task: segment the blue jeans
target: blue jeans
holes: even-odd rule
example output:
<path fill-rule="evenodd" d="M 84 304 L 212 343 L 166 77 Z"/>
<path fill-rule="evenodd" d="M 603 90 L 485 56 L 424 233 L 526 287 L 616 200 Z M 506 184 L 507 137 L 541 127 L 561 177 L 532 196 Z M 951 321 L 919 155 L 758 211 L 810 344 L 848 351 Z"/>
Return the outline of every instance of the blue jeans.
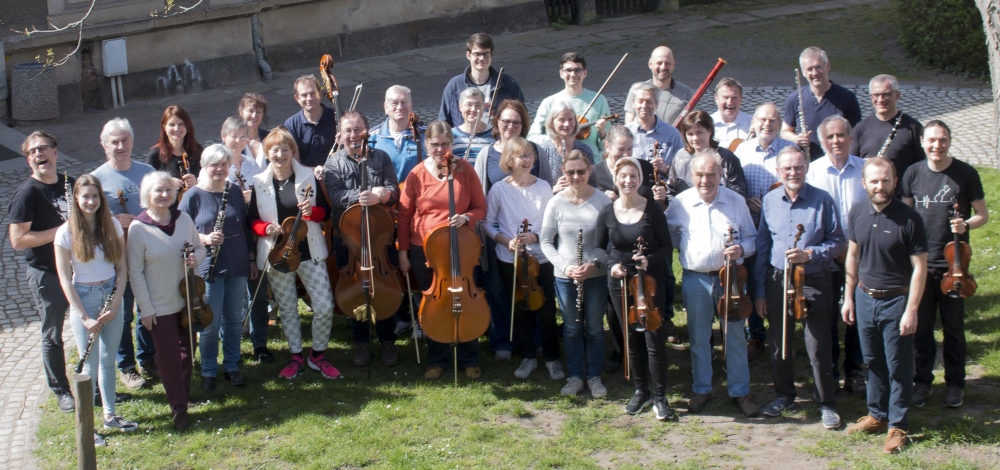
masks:
<path fill-rule="evenodd" d="M 221 335 L 223 346 L 223 366 L 226 372 L 237 371 L 240 358 L 240 343 L 242 332 L 242 317 L 247 280 L 247 276 L 237 276 L 217 275 L 214 282 L 206 282 L 206 301 L 213 311 L 213 322 L 200 333 L 199 349 L 201 354 L 202 377 L 216 377 L 218 373 L 219 336 Z"/>
<path fill-rule="evenodd" d="M 566 361 L 568 376 L 588 379 L 601 376 L 605 357 L 605 337 L 603 320 L 608 292 L 606 276 L 595 277 L 584 280 L 584 293 L 582 306 L 584 311 L 582 317 L 576 306 L 577 294 L 577 286 L 572 279 L 555 278 L 555 290 L 562 313 L 563 323 L 563 344 Z M 586 374 L 584 363 L 586 356 Z"/>
<path fill-rule="evenodd" d="M 115 415 L 116 377 L 115 366 L 116 353 L 119 348 L 124 322 L 123 307 L 120 305 L 116 316 L 105 323 L 94 339 L 94 344 L 81 373 L 91 377 L 95 384 L 94 391 L 95 395 L 99 392 L 104 397 L 111 397 L 103 400 L 103 411 L 106 416 Z M 113 277 L 98 285 L 74 284 L 75 289 L 89 318 L 96 320 L 106 298 L 115 292 L 116 277 Z M 79 353 L 83 355 L 91 333 L 83 326 L 81 313 L 70 308 L 70 322 Z"/>
<path fill-rule="evenodd" d="M 489 306 L 491 319 L 488 333 L 490 351 L 512 351 L 510 320 L 511 309 L 509 292 L 506 288 L 499 272 L 499 261 L 495 252 L 496 242 L 488 238 L 483 248 L 487 252 L 488 264 L 488 271 L 484 272 L 484 280 L 487 302 Z"/>
<path fill-rule="evenodd" d="M 874 299 L 857 288 L 855 296 L 856 319 L 858 326 L 864 360 L 868 368 L 867 395 L 869 414 L 877 420 L 889 420 L 889 427 L 908 431 L 907 411 L 911 403 L 913 388 L 914 364 L 914 335 L 900 336 L 899 325 L 907 304 L 908 294 L 886 299 Z"/>
<path fill-rule="evenodd" d="M 122 302 L 124 313 L 122 335 L 118 348 L 116 361 L 118 369 L 123 372 L 135 368 L 137 358 L 140 364 L 145 364 L 154 360 L 156 351 L 151 334 L 141 322 L 137 322 L 134 329 L 135 337 L 135 348 L 133 344 L 133 331 L 132 324 L 139 310 L 134 300 L 134 296 L 129 283 L 127 283 Z"/>
<path fill-rule="evenodd" d="M 722 290 L 718 277 L 692 271 L 684 270 L 682 280 L 682 299 L 687 312 L 693 380 L 693 392 L 700 394 L 709 394 L 712 389 L 711 337 L 713 324 Z M 731 397 L 741 397 L 750 394 L 749 382 L 750 378 L 743 321 L 728 322 L 726 340 L 726 361 L 728 392 Z"/>

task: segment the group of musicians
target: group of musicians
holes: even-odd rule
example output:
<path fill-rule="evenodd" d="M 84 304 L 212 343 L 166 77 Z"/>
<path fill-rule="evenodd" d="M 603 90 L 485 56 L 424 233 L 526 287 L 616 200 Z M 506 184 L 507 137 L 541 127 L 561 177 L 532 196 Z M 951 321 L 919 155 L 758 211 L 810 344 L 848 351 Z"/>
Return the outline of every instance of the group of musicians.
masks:
<path fill-rule="evenodd" d="M 700 413 L 713 396 L 714 322 L 719 318 L 727 393 L 745 416 L 778 416 L 796 407 L 793 363 L 795 324 L 801 321 L 823 427 L 838 430 L 839 321 L 846 322 L 844 388 L 867 397 L 869 412 L 846 432 L 887 433 L 885 452 L 896 452 L 908 443 L 908 408 L 925 405 L 932 389 L 937 311 L 944 329 L 945 407 L 962 405 L 965 358 L 963 296 L 941 289 L 955 268 L 952 242 L 968 243 L 968 232 L 989 221 L 983 188 L 975 168 L 949 155 L 950 130 L 941 120 L 922 124 L 898 110 L 899 84 L 893 76 L 877 75 L 869 84 L 874 113 L 862 121 L 856 96 L 829 79 L 830 63 L 823 50 L 810 46 L 798 58 L 807 84 L 790 94 L 784 108 L 765 102 L 749 116 L 741 110 L 743 87 L 730 77 L 715 86 L 716 114 L 690 110 L 700 95 L 672 77 L 676 63 L 669 47 L 656 47 L 648 61 L 653 79 L 631 86 L 621 126 L 601 95 L 583 87 L 588 64 L 580 53 L 567 53 L 558 61 L 565 88 L 544 100 L 532 122 L 516 80 L 491 66 L 495 46 L 480 32 L 467 41 L 468 68 L 445 88 L 439 120 L 422 127 L 412 116 L 411 90 L 398 84 L 385 91 L 385 122 L 373 127 L 362 113 L 322 104 L 324 84 L 311 75 L 296 79 L 293 93 L 302 110 L 274 129 L 263 128 L 267 99 L 249 92 L 222 127 L 219 143 L 203 148 L 195 138 L 190 115 L 174 105 L 163 112 L 160 137 L 145 163 L 131 160 L 134 132 L 126 119 L 109 120 L 100 136 L 108 162 L 78 179 L 57 171 L 57 138 L 40 130 L 29 135 L 21 148 L 33 172 L 12 198 L 10 236 L 14 249 L 25 249 L 30 287 L 43 320 L 43 362 L 61 411 L 73 411 L 60 337 L 67 309 L 86 372 L 97 378 L 106 428 L 136 430 L 136 424 L 116 415 L 115 367 L 128 389 L 140 389 L 149 377 L 163 381 L 176 428 L 186 428 L 194 350 L 200 348 L 201 389 L 215 391 L 221 340 L 223 377 L 234 387 L 246 384 L 239 370 L 242 325 L 248 322 L 254 361 L 273 362 L 266 341 L 270 310 L 277 310 L 291 357 L 277 375 L 291 380 L 307 367 L 332 380 L 342 373 L 324 357 L 337 307 L 351 319 L 355 366 L 370 365 L 374 337 L 384 366 L 397 364 L 396 336 L 411 327 L 415 338 L 427 337 L 429 379 L 455 367 L 474 380 L 482 375 L 477 337 L 486 334 L 497 361 L 523 356 L 514 376 L 528 380 L 542 355 L 550 379 L 566 381 L 561 394 L 607 396 L 601 377 L 624 364 L 636 388 L 624 411 L 637 415 L 652 406 L 659 421 L 675 417 L 666 395 L 669 343 L 680 342 L 673 318 L 673 252 L 678 252 L 694 385 L 687 412 Z M 751 397 L 749 365 L 768 346 L 776 398 L 761 409 Z M 358 268 L 365 300 L 342 306 L 330 277 Z M 408 285 L 390 311 L 374 312 L 380 275 Z M 395 237 L 379 238 L 371 227 L 379 205 L 395 217 Z M 312 334 L 308 354 L 304 348 L 298 305 L 301 291 L 308 295 Z M 459 299 L 474 299 L 487 308 L 464 308 Z M 440 315 L 429 302 L 444 297 Z M 372 239 L 390 240 L 389 246 L 372 246 Z M 419 319 L 412 313 L 422 291 Z"/>

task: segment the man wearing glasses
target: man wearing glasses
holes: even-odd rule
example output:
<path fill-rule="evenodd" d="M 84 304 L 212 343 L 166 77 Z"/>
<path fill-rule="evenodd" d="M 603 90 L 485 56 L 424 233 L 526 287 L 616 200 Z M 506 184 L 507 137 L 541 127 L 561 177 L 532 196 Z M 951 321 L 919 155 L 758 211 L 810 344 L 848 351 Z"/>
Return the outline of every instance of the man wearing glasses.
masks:
<path fill-rule="evenodd" d="M 927 159 L 920 142 L 920 136 L 922 132 L 922 125 L 914 118 L 901 112 L 898 108 L 897 103 L 901 96 L 897 79 L 891 75 L 884 74 L 876 76 L 870 80 L 869 87 L 872 103 L 875 113 L 865 118 L 854 128 L 852 144 L 849 153 L 865 159 L 877 156 L 887 139 L 891 137 L 891 142 L 883 156 L 887 158 L 894 164 L 897 175 L 903 175 L 908 167 L 914 163 Z M 895 126 L 895 133 L 890 137 Z"/>
<path fill-rule="evenodd" d="M 799 58 L 801 72 L 808 84 L 790 94 L 785 103 L 784 116 L 781 132 L 781 137 L 794 143 L 804 149 L 808 148 L 811 161 L 822 157 L 823 153 L 817 130 L 822 121 L 835 113 L 844 116 L 852 126 L 857 125 L 861 118 L 861 111 L 855 94 L 849 90 L 832 82 L 829 77 L 831 66 L 826 52 L 817 47 L 809 47 L 802 51 Z M 804 117 L 806 129 L 799 128 L 800 112 Z M 799 109 L 799 94 L 805 109 Z"/>
<path fill-rule="evenodd" d="M 662 92 L 655 113 L 660 120 L 672 125 L 677 118 L 693 97 L 694 93 L 690 88 L 672 77 L 676 64 L 672 50 L 666 46 L 658 46 L 652 53 L 647 65 L 652 73 L 652 78 L 646 82 L 656 85 Z M 630 91 L 625 104 L 625 123 L 631 123 L 636 117 L 633 93 Z"/>
<path fill-rule="evenodd" d="M 418 146 L 414 139 L 410 128 L 409 115 L 412 111 L 411 89 L 400 85 L 395 85 L 388 88 L 385 95 L 384 108 L 387 119 L 372 131 L 375 143 L 375 148 L 388 154 L 396 171 L 397 181 L 403 181 L 412 169 L 420 160 L 418 153 Z"/>
<path fill-rule="evenodd" d="M 777 398 L 762 409 L 764 416 L 775 417 L 794 408 L 796 395 L 793 369 L 795 320 L 793 315 L 783 319 L 783 314 L 792 312 L 791 306 L 786 311 L 783 302 L 787 300 L 784 269 L 791 269 L 793 263 L 804 267 L 805 279 L 802 289 L 808 311 L 804 321 L 805 344 L 812 367 L 814 383 L 814 399 L 821 413 L 823 426 L 828 429 L 840 428 L 841 420 L 835 410 L 837 385 L 832 372 L 832 342 L 830 327 L 832 284 L 830 272 L 835 260 L 847 247 L 835 202 L 828 193 L 805 183 L 809 162 L 802 150 L 795 146 L 788 146 L 780 151 L 776 161 L 783 186 L 763 196 L 763 208 L 756 241 L 758 252 L 755 269 L 756 311 L 760 318 L 768 318 L 773 382 Z M 796 246 L 797 226 L 805 228 Z"/>
<path fill-rule="evenodd" d="M 496 70 L 491 66 L 494 50 L 494 44 L 490 36 L 484 33 L 476 33 L 469 38 L 466 44 L 466 56 L 470 64 L 463 73 L 452 78 L 444 89 L 438 120 L 443 121 L 454 127 L 464 122 L 459 106 L 461 93 L 470 86 L 480 89 L 485 97 L 485 108 L 483 116 L 484 121 L 489 117 L 491 109 L 495 109 L 491 100 L 496 92 L 495 104 L 498 104 L 506 99 L 514 99 L 524 103 L 524 96 L 517 82 L 505 72 L 502 78 Z M 500 78 L 499 87 L 496 81 Z"/>
<path fill-rule="evenodd" d="M 549 110 L 555 102 L 561 100 L 570 103 L 578 118 L 595 98 L 596 92 L 583 88 L 583 81 L 587 77 L 586 60 L 582 55 L 576 52 L 568 52 L 560 58 L 560 75 L 565 85 L 563 90 L 544 99 L 539 107 L 534 120 L 529 131 L 529 141 L 532 135 L 540 135 L 545 133 L 544 127 Z M 610 108 L 604 96 L 599 96 L 585 117 L 589 123 L 595 123 L 587 137 L 581 141 L 590 146 L 596 163 L 601 161 L 603 157 L 603 140 L 606 136 L 607 128 L 607 123 L 602 117 L 610 114 Z"/>

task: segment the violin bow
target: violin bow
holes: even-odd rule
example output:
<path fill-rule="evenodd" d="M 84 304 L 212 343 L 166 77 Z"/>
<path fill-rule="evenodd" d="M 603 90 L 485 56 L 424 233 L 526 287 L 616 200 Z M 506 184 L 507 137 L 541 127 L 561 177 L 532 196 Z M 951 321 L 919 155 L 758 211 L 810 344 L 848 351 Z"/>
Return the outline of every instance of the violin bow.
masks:
<path fill-rule="evenodd" d="M 520 245 L 515 233 L 515 245 L 513 269 L 513 273 L 511 309 L 510 332 L 509 337 L 509 341 L 513 341 L 514 322 L 514 318 L 516 306 L 517 279 L 518 269 L 518 258 L 519 260 L 518 252 Z"/>
<path fill-rule="evenodd" d="M 406 281 L 408 294 L 406 300 L 408 304 L 411 319 L 412 331 L 412 336 L 416 351 L 417 364 L 420 364 L 420 353 L 419 342 L 416 336 L 416 333 L 418 326 L 414 313 L 412 298 L 412 289 L 408 273 L 403 276 Z"/>
<path fill-rule="evenodd" d="M 356 107 L 359 100 L 360 94 L 363 88 L 363 82 L 358 84 L 355 88 L 355 92 L 354 93 L 349 111 L 354 111 Z"/>
<path fill-rule="evenodd" d="M 488 121 L 491 121 L 493 117 L 495 106 L 496 97 L 499 89 L 500 83 L 504 73 L 504 69 L 502 66 L 499 71 L 497 80 L 490 102 L 488 117 Z"/>
<path fill-rule="evenodd" d="M 185 291 L 186 311 L 188 319 L 188 327 L 190 338 L 190 346 L 192 352 L 196 346 L 194 340 L 193 327 L 193 319 L 191 311 L 191 291 L 193 287 L 188 276 L 188 268 L 187 264 L 189 255 L 190 243 L 186 242 L 185 241 L 184 248 L 182 248 L 183 269 L 185 277 Z"/>
<path fill-rule="evenodd" d="M 625 379 L 630 380 L 629 363 L 628 357 L 629 351 L 628 327 L 629 329 L 628 321 L 627 284 L 626 279 L 628 274 L 623 274 L 621 279 L 622 297 L 622 314 L 621 319 L 623 330 L 625 353 L 623 358 Z"/>
<path fill-rule="evenodd" d="M 624 55 L 611 73 L 602 85 L 594 97 L 585 110 L 580 116 L 585 117 L 587 113 L 591 110 L 596 101 L 601 95 L 606 86 L 615 75 L 629 54 L 625 53 Z"/>

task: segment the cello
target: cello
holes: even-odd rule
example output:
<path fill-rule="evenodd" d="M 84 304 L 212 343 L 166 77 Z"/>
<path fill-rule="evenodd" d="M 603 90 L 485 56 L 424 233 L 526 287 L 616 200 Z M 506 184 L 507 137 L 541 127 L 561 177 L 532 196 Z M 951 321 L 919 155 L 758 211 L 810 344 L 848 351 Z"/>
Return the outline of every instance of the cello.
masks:
<path fill-rule="evenodd" d="M 722 358 L 725 359 L 726 353 L 726 343 L 729 322 L 743 321 L 752 314 L 752 304 L 746 288 L 748 276 L 746 268 L 741 264 L 737 264 L 727 256 L 724 265 L 719 272 L 720 283 L 723 287 L 723 295 L 719 300 L 717 312 L 722 322 Z M 734 245 L 735 228 L 729 226 L 727 239 L 725 244 L 727 248 Z"/>
<path fill-rule="evenodd" d="M 397 268 L 388 261 L 388 248 L 394 241 L 395 220 L 391 208 L 381 204 L 363 206 L 360 202 L 350 206 L 343 214 L 339 223 L 340 234 L 349 251 L 347 264 L 341 268 L 341 274 L 336 284 L 334 298 L 342 312 L 352 312 L 357 320 L 374 322 L 394 316 L 401 303 L 403 294 Z M 362 191 L 371 191 L 368 175 L 369 144 L 367 135 L 362 135 L 363 140 L 360 167 Z"/>
<path fill-rule="evenodd" d="M 429 231 L 423 240 L 428 267 L 434 273 L 429 289 L 425 290 L 419 311 L 419 320 L 425 334 L 432 340 L 442 343 L 451 343 L 455 370 L 455 380 L 457 384 L 457 343 L 476 340 L 485 333 L 490 324 L 489 311 L 484 291 L 473 282 L 473 271 L 478 264 L 482 249 L 479 235 L 467 225 L 456 227 L 447 222 Z M 449 198 L 449 220 L 456 215 L 454 184 L 453 155 L 449 152 L 444 156 Z"/>
<path fill-rule="evenodd" d="M 805 283 L 805 269 L 801 264 L 789 263 L 786 255 L 784 274 L 784 291 L 782 323 L 782 360 L 787 359 L 787 321 L 789 316 L 794 316 L 795 321 L 803 320 L 809 314 L 809 307 L 802 290 Z M 797 231 L 791 249 L 795 249 L 804 232 L 804 225 L 799 223 L 796 227 Z"/>
<path fill-rule="evenodd" d="M 295 217 L 288 217 L 281 224 L 282 231 L 277 237 L 268 255 L 267 260 L 271 267 L 283 273 L 295 272 L 301 262 L 301 253 L 299 249 L 300 242 L 304 240 L 307 234 L 307 225 L 303 223 L 303 214 L 300 209 Z M 311 184 L 307 184 L 302 193 L 302 200 L 309 199 L 314 193 Z"/>
<path fill-rule="evenodd" d="M 633 300 L 627 311 L 628 317 L 628 325 L 633 328 L 636 332 L 655 331 L 659 329 L 661 322 L 661 313 L 656 305 L 655 295 L 657 288 L 657 283 L 653 277 L 645 275 L 644 270 L 639 268 L 637 263 L 637 274 L 628 281 L 628 291 Z M 638 255 L 643 255 L 646 247 L 643 237 L 639 236 L 637 240 L 634 252 Z"/>
<path fill-rule="evenodd" d="M 977 288 L 977 284 L 972 274 L 968 271 L 971 258 L 971 249 L 968 243 L 961 241 L 959 233 L 953 233 L 953 241 L 948 243 L 944 250 L 945 259 L 949 267 L 947 273 L 943 276 L 940 287 L 942 292 L 953 298 L 968 298 L 975 294 Z M 959 203 L 955 199 L 952 212 L 952 219 L 962 219 Z"/>
<path fill-rule="evenodd" d="M 521 303 L 525 309 L 532 311 L 540 309 L 544 304 L 545 300 L 544 293 L 538 283 L 538 276 L 540 272 L 540 264 L 536 258 L 528 254 L 526 249 L 517 243 L 514 258 L 514 271 L 511 316 L 510 341 L 513 341 L 514 321 L 514 314 L 517 304 Z M 519 234 L 527 234 L 531 225 L 525 217 L 521 224 Z"/>

